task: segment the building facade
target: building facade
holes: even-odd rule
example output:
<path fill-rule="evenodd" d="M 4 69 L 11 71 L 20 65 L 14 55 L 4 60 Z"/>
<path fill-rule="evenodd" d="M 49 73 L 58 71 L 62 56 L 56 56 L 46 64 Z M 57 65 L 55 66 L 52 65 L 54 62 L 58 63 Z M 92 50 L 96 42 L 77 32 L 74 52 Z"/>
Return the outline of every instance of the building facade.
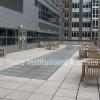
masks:
<path fill-rule="evenodd" d="M 10 0 L 10 3 L 9 0 L 0 0 L 0 45 L 1 47 L 5 47 L 9 53 L 10 52 L 17 51 L 31 48 L 36 47 L 37 47 L 40 41 L 44 41 L 48 42 L 53 41 L 57 41 L 61 32 L 61 4 L 62 4 L 61 0 Z"/>
<path fill-rule="evenodd" d="M 97 43 L 97 44 L 100 49 L 100 7 L 99 8 L 99 31 Z M 99 4 L 100 5 L 100 1 Z"/>
<path fill-rule="evenodd" d="M 63 5 L 64 11 L 63 10 L 65 18 L 64 20 L 66 21 L 64 21 L 65 23 L 64 22 L 65 30 L 63 35 L 67 38 L 65 39 L 72 40 L 93 40 L 93 41 L 97 40 L 98 35 L 99 23 L 99 0 L 64 0 L 64 7 Z"/>

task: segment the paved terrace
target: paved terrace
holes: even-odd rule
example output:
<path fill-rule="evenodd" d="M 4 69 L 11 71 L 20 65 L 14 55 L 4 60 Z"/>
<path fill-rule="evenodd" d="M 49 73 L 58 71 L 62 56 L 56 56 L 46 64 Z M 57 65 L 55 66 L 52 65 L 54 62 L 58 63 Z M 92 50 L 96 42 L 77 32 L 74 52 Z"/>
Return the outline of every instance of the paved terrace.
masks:
<path fill-rule="evenodd" d="M 77 59 L 78 55 L 78 53 L 77 49 L 73 48 L 65 48 L 65 46 L 60 46 L 60 48 L 56 50 L 47 50 L 43 48 L 32 49 L 30 50 L 14 53 L 9 54 L 5 57 L 0 59 L 1 63 L 0 68 L 0 100 L 100 100 L 100 93 L 99 88 L 100 80 L 89 80 L 88 83 L 88 87 L 86 88 L 83 87 L 85 86 L 81 83 L 80 79 L 81 75 L 81 60 L 79 60 Z M 21 67 L 19 64 L 22 62 L 24 62 L 32 60 L 39 58 L 46 58 L 46 59 L 51 57 L 52 59 L 53 55 L 56 55 L 55 59 L 60 59 L 62 57 L 64 61 L 65 58 L 66 60 L 66 64 L 61 65 L 58 67 L 51 68 L 54 69 L 55 69 L 50 75 L 44 79 L 39 78 L 35 77 L 27 77 L 27 79 L 25 75 L 25 77 L 19 76 L 12 76 L 15 74 L 8 74 L 10 73 L 5 74 L 4 72 L 8 71 L 8 70 L 13 72 L 16 70 L 11 70 L 11 69 L 16 67 L 16 65 Z M 10 64 L 8 62 L 13 60 L 15 61 L 17 60 L 21 60 L 17 62 Z M 64 56 L 61 56 L 61 52 L 63 55 Z M 67 51 L 64 54 L 63 52 Z M 5 64 L 2 65 L 2 62 L 3 63 Z M 59 55 L 60 53 L 60 56 L 57 55 Z M 48 71 L 47 73 L 49 73 Z"/>

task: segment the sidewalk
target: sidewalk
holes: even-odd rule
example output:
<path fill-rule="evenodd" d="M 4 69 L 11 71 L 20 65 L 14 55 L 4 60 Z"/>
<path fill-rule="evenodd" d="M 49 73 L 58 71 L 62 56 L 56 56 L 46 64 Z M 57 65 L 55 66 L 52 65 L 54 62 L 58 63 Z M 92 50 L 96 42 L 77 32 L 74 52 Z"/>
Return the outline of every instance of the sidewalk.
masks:
<path fill-rule="evenodd" d="M 95 80 L 89 80 L 88 84 L 89 83 L 90 83 L 87 88 L 84 88 L 84 85 L 80 82 L 81 74 L 81 62 L 76 59 L 78 55 L 78 52 L 76 52 L 70 59 L 66 61 L 66 64 L 65 64 L 60 68 L 47 80 L 39 80 L 35 79 L 21 78 L 6 76 L 0 75 L 0 98 L 4 98 L 0 100 L 100 100 L 99 97 L 99 87 L 95 84 L 97 84 L 97 81 Z M 16 59 L 19 57 L 20 55 L 20 58 L 25 60 L 28 56 L 31 59 L 39 57 L 43 55 L 55 51 L 50 51 L 42 49 L 35 49 L 35 50 L 31 50 L 18 53 L 14 53 L 7 55 L 7 57 L 5 58 Z M 17 57 L 13 56 L 14 57 L 10 56 L 15 54 L 17 54 Z M 79 63 L 77 64 L 71 61 L 75 61 Z M 32 54 L 36 55 L 33 58 Z M 24 56 L 25 57 L 21 57 L 23 54 Z M 31 52 L 35 51 L 33 52 L 35 53 L 31 53 Z M 39 53 L 41 50 L 41 54 Z M 61 47 L 59 48 L 64 48 L 62 47 Z M 7 67 L 12 67 L 10 66 L 9 66 Z M 30 52 L 30 55 L 29 53 Z M 72 63 L 69 63 L 70 62 Z M 2 67 L 1 68 L 2 70 Z"/>
<path fill-rule="evenodd" d="M 1 58 L 0 59 L 0 70 L 4 70 L 3 69 L 11 67 L 15 65 L 18 65 L 22 62 L 30 61 L 31 60 L 39 57 L 47 54 L 50 53 L 54 52 L 61 49 L 65 47 L 66 46 L 60 46 L 60 48 L 56 50 L 48 50 L 44 48 L 40 48 L 25 50 L 25 51 L 10 53 L 6 55 L 8 56 Z M 11 63 L 9 65 L 9 62 L 13 62 Z"/>

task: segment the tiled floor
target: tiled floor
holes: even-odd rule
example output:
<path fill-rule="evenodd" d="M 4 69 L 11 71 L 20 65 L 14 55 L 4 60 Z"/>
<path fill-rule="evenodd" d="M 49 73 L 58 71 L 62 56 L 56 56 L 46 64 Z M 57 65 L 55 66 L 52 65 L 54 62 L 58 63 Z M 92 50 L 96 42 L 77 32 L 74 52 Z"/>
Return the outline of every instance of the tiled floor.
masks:
<path fill-rule="evenodd" d="M 18 77 L 28 78 L 33 79 L 37 79 L 46 80 L 57 70 L 61 67 L 64 62 L 63 63 L 59 63 L 59 65 L 56 65 L 55 62 L 66 61 L 66 59 L 68 60 L 73 54 L 78 49 L 76 48 L 70 48 L 68 49 L 64 48 L 55 52 L 51 53 L 48 54 L 32 60 L 29 62 L 25 63 L 21 65 L 14 66 L 7 69 L 3 70 L 0 71 L 0 75 L 4 75 Z M 27 65 L 31 62 L 33 62 L 31 63 L 35 65 L 29 65 L 31 66 Z M 37 65 L 36 63 L 37 61 Z"/>
<path fill-rule="evenodd" d="M 33 79 L 18 77 L 9 76 L 5 75 L 0 75 L 0 100 L 100 100 L 99 95 L 100 90 L 99 87 L 98 82 L 100 85 L 100 81 L 99 79 L 97 83 L 97 80 L 90 80 L 89 79 L 87 88 L 85 88 L 83 83 L 80 82 L 81 70 L 81 61 L 77 60 L 78 52 L 76 52 L 70 59 L 66 61 L 66 64 L 65 64 L 61 67 L 47 80 Z M 46 52 L 49 52 L 47 51 L 43 50 Z M 74 61 L 76 62 L 73 62 Z"/>

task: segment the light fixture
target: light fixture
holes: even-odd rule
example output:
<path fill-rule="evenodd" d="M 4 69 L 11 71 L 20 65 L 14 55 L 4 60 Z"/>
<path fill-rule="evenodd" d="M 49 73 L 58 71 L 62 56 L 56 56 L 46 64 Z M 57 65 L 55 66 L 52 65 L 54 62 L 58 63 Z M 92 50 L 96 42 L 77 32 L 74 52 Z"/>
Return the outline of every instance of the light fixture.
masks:
<path fill-rule="evenodd" d="M 20 25 L 20 28 L 24 27 L 22 26 L 24 25 Z"/>

